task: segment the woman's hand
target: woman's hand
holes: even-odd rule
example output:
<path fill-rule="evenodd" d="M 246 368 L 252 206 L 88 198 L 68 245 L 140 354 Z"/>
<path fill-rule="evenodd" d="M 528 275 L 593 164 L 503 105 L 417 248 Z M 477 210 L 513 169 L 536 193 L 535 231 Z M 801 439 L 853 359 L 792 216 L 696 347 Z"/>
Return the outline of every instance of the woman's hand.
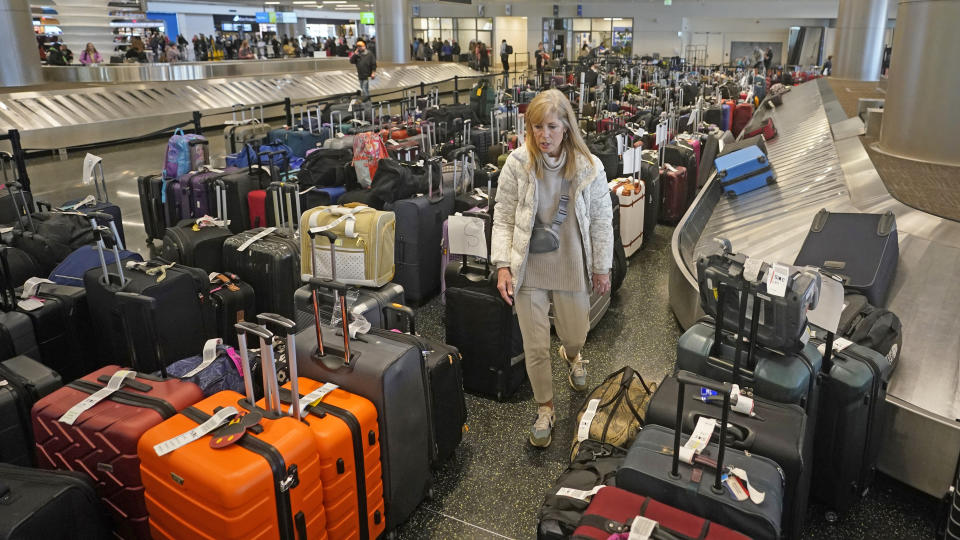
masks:
<path fill-rule="evenodd" d="M 498 269 L 497 288 L 505 302 L 509 305 L 513 306 L 513 296 L 512 273 L 508 267 Z"/>
<path fill-rule="evenodd" d="M 594 273 L 592 276 L 592 283 L 593 291 L 597 294 L 601 296 L 611 291 L 611 285 L 609 273 L 601 274 Z"/>

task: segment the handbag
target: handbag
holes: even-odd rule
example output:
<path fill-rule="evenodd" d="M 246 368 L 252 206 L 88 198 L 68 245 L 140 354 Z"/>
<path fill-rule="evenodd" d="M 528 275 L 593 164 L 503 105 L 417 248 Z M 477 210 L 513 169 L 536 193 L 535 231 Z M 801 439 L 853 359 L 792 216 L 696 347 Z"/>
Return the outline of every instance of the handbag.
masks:
<path fill-rule="evenodd" d="M 567 217 L 567 208 L 569 201 L 569 195 L 570 183 L 567 179 L 563 179 L 561 185 L 561 194 L 558 208 L 551 225 L 536 224 L 531 235 L 529 253 L 544 253 L 554 251 L 559 249 L 560 243 L 559 231 L 561 226 Z"/>

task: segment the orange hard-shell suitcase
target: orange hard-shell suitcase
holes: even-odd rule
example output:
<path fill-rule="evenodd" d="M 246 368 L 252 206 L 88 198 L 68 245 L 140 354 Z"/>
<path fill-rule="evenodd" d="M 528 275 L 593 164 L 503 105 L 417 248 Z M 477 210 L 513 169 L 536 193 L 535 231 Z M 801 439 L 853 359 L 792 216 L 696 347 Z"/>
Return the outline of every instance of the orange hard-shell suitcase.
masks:
<path fill-rule="evenodd" d="M 297 377 L 298 390 L 303 418 L 313 432 L 319 455 L 327 531 L 330 540 L 378 538 L 385 529 L 383 490 L 378 417 L 375 405 L 367 399 L 339 388 L 330 382 L 326 384 L 304 377 Z M 261 314 L 257 319 L 269 329 L 287 337 L 287 351 L 296 351 L 295 336 L 296 326 L 294 322 L 271 314 Z M 289 407 L 292 383 L 288 382 L 279 392 L 284 409 Z M 266 407 L 265 397 L 257 405 Z"/>
<path fill-rule="evenodd" d="M 145 433 L 137 447 L 153 539 L 207 538 L 220 540 L 245 539 L 323 540 L 327 538 L 320 464 L 313 433 L 305 423 L 280 412 L 279 401 L 272 401 L 279 394 L 272 346 L 272 332 L 248 322 L 237 324 L 242 344 L 246 341 L 246 332 L 260 336 L 265 390 L 272 406 L 267 410 L 251 406 L 253 390 L 245 345 L 240 348 L 247 398 L 233 391 L 223 391 L 199 402 Z M 217 449 L 210 444 L 229 438 L 223 431 L 215 430 L 176 448 L 178 439 L 191 439 L 187 434 L 219 412 L 228 414 L 227 406 L 242 414 L 262 413 L 262 420 L 231 445 Z M 226 421 L 218 423 L 225 430 Z M 297 376 L 293 367 L 291 377 Z"/>

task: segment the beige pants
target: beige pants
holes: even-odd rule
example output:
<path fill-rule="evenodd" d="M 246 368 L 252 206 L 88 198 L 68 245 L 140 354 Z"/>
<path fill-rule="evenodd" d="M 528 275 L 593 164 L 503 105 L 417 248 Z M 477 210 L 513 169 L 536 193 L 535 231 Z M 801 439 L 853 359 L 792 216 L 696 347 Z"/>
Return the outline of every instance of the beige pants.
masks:
<path fill-rule="evenodd" d="M 516 310 L 523 339 L 526 369 L 533 389 L 535 399 L 539 405 L 553 400 L 550 340 L 550 327 L 549 312 L 551 295 L 553 300 L 556 330 L 568 356 L 575 357 L 583 347 L 589 328 L 589 295 L 587 291 L 577 292 L 555 291 L 526 287 L 521 287 L 515 296 Z M 563 369 L 567 369 L 567 364 L 563 361 Z"/>

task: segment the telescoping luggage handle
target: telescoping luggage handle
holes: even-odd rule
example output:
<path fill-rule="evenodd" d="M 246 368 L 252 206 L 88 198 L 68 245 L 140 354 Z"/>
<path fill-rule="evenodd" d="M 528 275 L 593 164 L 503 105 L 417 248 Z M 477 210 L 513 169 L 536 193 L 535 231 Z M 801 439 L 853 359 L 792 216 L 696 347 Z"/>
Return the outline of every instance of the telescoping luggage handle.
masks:
<path fill-rule="evenodd" d="M 703 378 L 687 371 L 681 370 L 677 374 L 679 386 L 677 401 L 676 426 L 674 432 L 674 439 L 671 469 L 669 476 L 676 481 L 680 478 L 679 467 L 681 448 L 681 440 L 683 420 L 683 410 L 685 390 L 686 385 L 698 386 L 716 391 L 724 396 L 720 424 L 720 430 L 714 484 L 710 487 L 717 494 L 723 494 L 722 478 L 723 464 L 725 455 L 727 427 L 732 387 L 731 383 L 722 383 Z"/>
<path fill-rule="evenodd" d="M 129 322 L 136 319 L 127 315 L 132 313 L 128 310 L 138 308 L 146 323 L 147 334 L 146 336 L 147 342 L 153 344 L 155 361 L 157 362 L 159 370 L 163 379 L 168 379 L 162 346 L 157 331 L 156 306 L 156 299 L 149 296 L 120 290 L 116 295 L 118 300 L 121 321 L 132 367 L 143 372 L 142 360 L 136 356 L 136 342 Z"/>
<path fill-rule="evenodd" d="M 257 316 L 258 321 L 266 330 L 286 337 L 286 354 L 292 394 L 299 397 L 299 388 L 296 355 L 296 324 L 291 320 L 277 314 L 269 313 L 262 313 Z M 289 414 L 299 421 L 301 417 L 301 408 L 295 404 L 291 404 Z M 278 412 L 281 405 L 280 390 L 277 388 L 277 394 L 271 397 L 272 401 L 268 401 L 271 405 L 274 401 Z M 274 377 L 276 377 L 276 372 L 274 368 Z"/>
<path fill-rule="evenodd" d="M 93 212 L 86 215 L 92 226 L 93 233 L 97 241 L 96 245 L 103 273 L 104 284 L 110 285 L 110 276 L 104 253 L 104 251 L 108 246 L 113 251 L 118 272 L 119 284 L 121 288 L 126 285 L 126 279 L 123 272 L 123 263 L 121 259 L 118 246 L 122 246 L 115 224 L 113 222 L 113 216 L 106 213 L 98 212 Z M 98 220 L 109 224 L 109 228 L 107 227 L 98 225 Z"/>
<path fill-rule="evenodd" d="M 246 403 L 241 402 L 240 406 L 250 411 L 257 410 L 253 387 L 246 339 L 248 334 L 253 334 L 259 338 L 260 345 L 261 367 L 265 406 L 263 410 L 275 417 L 280 417 L 284 415 L 281 407 L 279 387 L 273 343 L 274 333 L 267 328 L 247 321 L 243 321 L 235 324 L 237 333 L 244 379 L 246 398 Z M 285 319 L 279 315 L 269 314 L 264 314 L 269 316 L 271 325 L 283 326 L 290 320 L 279 321 L 272 318 Z M 295 361 L 291 362 L 288 358 L 288 365 L 294 365 Z M 293 407 L 299 415 L 299 408 Z"/>
<path fill-rule="evenodd" d="M 27 225 L 31 231 L 36 231 L 32 219 L 32 210 L 27 201 L 26 196 L 19 181 L 15 178 L 16 170 L 15 166 L 11 165 L 11 167 L 14 172 L 14 179 L 11 180 L 7 178 L 6 167 L 3 167 L 5 184 L 10 193 L 10 199 L 15 211 L 20 227 L 24 229 L 23 217 L 25 216 L 27 221 Z M 5 154 L 0 153 L 0 158 L 5 162 L 7 161 L 9 154 Z M 22 207 L 15 201 L 18 194 L 21 200 Z"/>
<path fill-rule="evenodd" d="M 323 342 L 319 311 L 318 290 L 322 288 L 334 290 L 340 313 L 344 344 L 342 355 L 344 365 L 348 365 L 357 357 L 350 350 L 349 318 L 346 303 L 347 286 L 336 282 L 336 267 L 335 246 L 337 238 L 336 234 L 328 230 L 319 231 L 307 230 L 311 240 L 311 275 L 308 280 L 311 289 L 313 305 L 315 328 L 318 346 L 317 355 L 321 359 L 327 357 L 327 349 Z M 318 235 L 327 238 L 330 244 L 331 263 L 331 280 L 323 280 L 317 276 L 316 239 Z"/>

